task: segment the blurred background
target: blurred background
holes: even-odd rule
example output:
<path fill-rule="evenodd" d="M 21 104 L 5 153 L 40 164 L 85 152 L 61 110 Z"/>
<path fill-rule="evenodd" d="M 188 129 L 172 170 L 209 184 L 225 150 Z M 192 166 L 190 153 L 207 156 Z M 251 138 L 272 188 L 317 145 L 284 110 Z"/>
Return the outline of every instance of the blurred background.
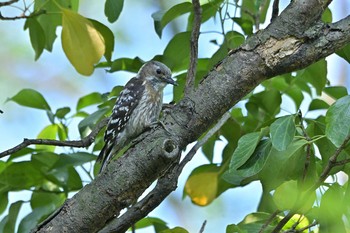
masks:
<path fill-rule="evenodd" d="M 38 61 L 34 61 L 34 52 L 30 43 L 28 32 L 23 30 L 24 20 L 0 21 L 0 108 L 4 113 L 0 115 L 0 152 L 21 143 L 24 138 L 36 138 L 41 129 L 50 123 L 44 111 L 26 108 L 18 105 L 13 102 L 6 102 L 7 98 L 11 97 L 24 88 L 32 88 L 42 93 L 53 110 L 62 107 L 68 106 L 74 109 L 79 98 L 92 92 L 108 93 L 115 85 L 123 85 L 135 74 L 126 72 L 107 73 L 104 69 L 97 69 L 89 78 L 78 74 L 66 58 L 61 47 L 60 34 L 60 27 L 57 32 L 58 37 L 54 45 L 52 53 L 44 52 Z M 198 232 L 204 220 L 207 220 L 205 232 L 224 232 L 227 225 L 241 221 L 245 215 L 255 210 L 260 198 L 261 187 L 257 181 L 243 188 L 230 189 L 207 207 L 200 207 L 192 204 L 189 198 L 182 199 L 184 184 L 191 171 L 196 167 L 207 162 L 203 155 L 199 152 L 186 167 L 180 178 L 177 190 L 173 193 L 154 211 L 149 216 L 162 218 L 171 227 L 180 226 L 185 228 L 190 232 Z M 80 1 L 79 13 L 86 17 L 97 20 L 109 27 L 115 35 L 116 44 L 114 50 L 113 59 L 124 57 L 132 58 L 137 56 L 146 61 L 158 54 L 161 54 L 169 41 L 176 32 L 186 30 L 187 18 L 182 16 L 165 28 L 161 40 L 155 32 L 151 15 L 158 10 L 165 9 L 182 1 L 141 1 L 133 0 L 125 1 L 123 10 L 116 23 L 110 24 L 105 17 L 103 1 L 85 1 Z M 335 54 L 326 59 L 329 61 L 328 78 L 333 85 L 350 85 L 350 76 L 349 65 Z M 215 34 L 202 34 L 200 38 L 199 57 L 210 57 L 215 51 L 217 47 L 208 41 L 215 39 L 219 41 L 223 38 Z M 344 0 L 342 3 L 336 2 L 330 5 L 333 13 L 333 21 L 337 21 L 350 13 L 350 3 Z M 11 192 L 9 199 L 11 203 L 17 200 L 30 200 L 29 192 Z M 217 26 L 216 20 L 210 20 L 202 26 L 201 31 L 208 31 Z M 17 15 L 19 11 L 13 8 L 1 8 L 3 15 Z M 165 91 L 164 102 L 172 101 L 172 87 L 168 86 Z M 79 134 L 77 128 L 73 126 L 70 130 L 70 139 L 79 139 Z M 221 140 L 215 162 L 220 162 L 221 154 L 220 147 L 224 148 L 225 142 Z M 29 204 L 21 209 L 20 215 L 24 216 L 30 212 Z M 281 10 L 291 1 L 280 0 Z M 8 213 L 4 212 L 1 219 Z M 150 232 L 149 228 L 144 232 Z M 79 122 L 72 122 L 73 125 Z"/>

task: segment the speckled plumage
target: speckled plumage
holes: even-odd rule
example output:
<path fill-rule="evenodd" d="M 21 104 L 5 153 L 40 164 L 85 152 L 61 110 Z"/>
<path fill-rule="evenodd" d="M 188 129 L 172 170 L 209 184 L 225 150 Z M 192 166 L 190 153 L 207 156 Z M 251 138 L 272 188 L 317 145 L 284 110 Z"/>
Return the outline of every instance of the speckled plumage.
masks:
<path fill-rule="evenodd" d="M 98 161 L 102 161 L 100 172 L 105 168 L 109 160 L 141 133 L 148 127 L 157 122 L 162 108 L 163 90 L 168 83 L 175 85 L 175 81 L 171 77 L 171 70 L 165 65 L 156 61 L 151 61 L 144 64 L 140 69 L 137 75 L 127 83 L 117 99 L 110 118 L 104 137 L 105 144 L 98 157 Z"/>

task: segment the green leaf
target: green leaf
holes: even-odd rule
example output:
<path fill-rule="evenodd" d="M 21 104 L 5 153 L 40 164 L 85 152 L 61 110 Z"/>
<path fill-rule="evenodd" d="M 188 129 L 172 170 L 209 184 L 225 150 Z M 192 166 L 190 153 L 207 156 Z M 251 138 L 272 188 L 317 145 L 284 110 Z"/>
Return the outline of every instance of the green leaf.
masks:
<path fill-rule="evenodd" d="M 73 166 L 77 166 L 82 165 L 88 162 L 90 162 L 96 160 L 96 156 L 92 154 L 84 152 L 75 152 L 77 153 L 67 154 L 60 154 L 58 159 L 51 168 L 52 169 L 61 169 L 62 167 Z"/>
<path fill-rule="evenodd" d="M 202 147 L 202 149 L 201 147 L 203 153 L 209 161 L 210 162 L 212 163 L 213 161 L 213 157 L 214 153 L 215 143 L 217 139 L 216 135 L 212 136 Z"/>
<path fill-rule="evenodd" d="M 123 8 L 124 2 L 124 0 L 106 0 L 105 5 L 104 12 L 107 17 L 109 22 L 112 23 L 113 23 L 118 19 Z"/>
<path fill-rule="evenodd" d="M 7 167 L 6 168 L 1 174 L 1 177 L 0 184 L 4 184 L 9 186 L 14 190 L 21 190 L 28 189 L 34 186 L 36 186 L 42 184 L 44 178 L 40 171 L 34 164 L 29 161 L 23 161 L 25 162 L 21 162 L 13 163 Z"/>
<path fill-rule="evenodd" d="M 223 174 L 222 178 L 228 182 L 234 185 L 244 185 L 245 183 L 243 182 L 245 179 L 253 177 L 261 171 L 265 165 L 271 150 L 271 145 L 272 145 L 270 140 L 262 140 L 258 145 L 251 157 L 250 157 L 246 163 L 237 169 L 230 169 Z"/>
<path fill-rule="evenodd" d="M 336 51 L 336 54 L 344 59 L 349 63 L 350 63 L 350 44 L 347 44 L 347 45 L 340 49 Z"/>
<path fill-rule="evenodd" d="M 80 122 L 78 125 L 79 131 L 82 137 L 86 136 L 86 135 L 94 126 L 104 115 L 109 109 L 109 108 L 104 107 L 106 108 L 102 108 L 93 113 L 89 115 L 81 121 Z"/>
<path fill-rule="evenodd" d="M 72 9 L 77 10 L 76 3 L 74 3 L 78 0 L 57 0 L 53 1 L 43 0 L 34 0 L 34 11 L 36 12 L 41 11 L 45 11 L 45 13 L 35 17 L 42 28 L 44 32 L 45 36 L 45 49 L 51 52 L 53 47 L 53 44 L 57 36 L 56 33 L 57 26 L 62 25 L 62 18 L 61 9 L 66 8 L 70 8 L 72 5 Z"/>
<path fill-rule="evenodd" d="M 99 103 L 103 102 L 103 99 L 101 94 L 97 92 L 92 92 L 94 93 L 91 93 L 82 97 L 79 99 L 76 107 L 76 111 L 79 111 L 84 108 L 95 104 L 99 104 Z"/>
<path fill-rule="evenodd" d="M 323 91 L 328 95 L 336 99 L 338 99 L 347 95 L 348 95 L 347 88 L 343 86 L 333 86 L 329 87 L 325 87 Z"/>
<path fill-rule="evenodd" d="M 314 87 L 315 87 L 317 95 L 321 95 L 324 88 L 327 82 L 327 63 L 325 59 L 323 59 L 311 65 L 305 69 L 304 68 L 304 72 L 301 72 L 301 76 L 305 81 L 309 83 Z"/>
<path fill-rule="evenodd" d="M 13 101 L 20 105 L 28 107 L 40 109 L 45 110 L 50 110 L 50 107 L 46 101 L 42 94 L 35 90 L 31 89 L 23 89 L 11 98 L 10 98 L 6 101 Z"/>
<path fill-rule="evenodd" d="M 252 132 L 254 133 L 249 133 L 241 137 L 238 142 L 238 146 L 234 152 L 232 156 L 232 157 L 229 168 L 230 170 L 234 170 L 240 167 L 245 163 L 247 162 L 247 161 L 253 153 L 259 142 L 261 138 L 261 133 L 259 132 Z"/>
<path fill-rule="evenodd" d="M 31 43 L 33 48 L 35 52 L 35 60 L 37 60 L 40 56 L 42 53 L 45 46 L 46 41 L 45 38 L 45 34 L 43 29 L 36 19 L 37 18 L 27 18 L 26 22 L 24 26 L 24 30 L 29 29 L 29 34 Z"/>
<path fill-rule="evenodd" d="M 14 233 L 15 231 L 16 223 L 18 215 L 18 214 L 23 203 L 23 201 L 18 201 L 10 205 L 8 216 L 7 214 L 7 220 L 6 224 L 5 224 L 2 232 L 10 233 Z"/>
<path fill-rule="evenodd" d="M 62 205 L 66 199 L 66 197 L 64 193 L 52 193 L 48 192 L 35 191 L 32 195 L 30 200 L 30 204 L 32 209 L 40 208 L 41 207 L 54 205 L 56 208 Z"/>
<path fill-rule="evenodd" d="M 339 147 L 343 142 L 350 134 L 350 96 L 346 96 L 337 100 L 328 110 L 326 114 L 326 135 L 332 142 L 336 147 Z"/>
<path fill-rule="evenodd" d="M 205 206 L 210 204 L 217 196 L 218 188 L 218 178 L 220 174 L 220 168 L 214 164 L 206 164 L 208 165 L 203 165 L 194 169 L 187 180 L 185 185 L 184 192 L 190 197 L 192 202 L 197 205 L 201 206 Z"/>
<path fill-rule="evenodd" d="M 42 221 L 53 212 L 56 208 L 54 204 L 50 204 L 52 205 L 49 205 L 33 209 L 32 212 L 22 219 L 22 220 L 19 225 L 18 232 L 19 233 L 27 233 L 29 232 Z"/>
<path fill-rule="evenodd" d="M 159 11 L 152 14 L 152 18 L 154 19 L 155 27 L 156 32 L 161 39 L 162 31 L 167 24 L 179 16 L 189 12 L 192 10 L 192 4 L 189 2 L 183 2 L 172 7 L 167 11 L 164 13 L 163 11 Z"/>
<path fill-rule="evenodd" d="M 55 116 L 60 119 L 66 118 L 64 117 L 69 113 L 71 109 L 68 107 L 64 107 L 62 108 L 58 108 L 56 111 Z"/>
<path fill-rule="evenodd" d="M 289 115 L 291 116 L 285 116 L 278 119 L 273 123 L 271 124 L 270 131 L 272 142 L 272 144 L 277 150 L 282 151 L 286 149 L 294 139 L 296 129 L 294 121 L 295 116 L 293 115 Z"/>
<path fill-rule="evenodd" d="M 110 70 L 108 70 L 108 72 L 112 72 L 119 71 L 123 70 L 132 72 L 137 73 L 141 67 L 144 63 L 145 62 L 138 57 L 133 58 L 135 59 L 125 58 L 120 58 L 113 61 L 111 65 Z"/>
<path fill-rule="evenodd" d="M 344 225 L 343 218 L 345 210 L 344 209 L 345 205 L 344 204 L 344 197 L 343 188 L 339 184 L 335 183 L 324 193 L 321 199 L 321 204 L 320 204 L 318 221 L 320 224 L 320 232 L 332 233 L 335 232 L 339 233 L 343 233 L 347 232 Z"/>
<path fill-rule="evenodd" d="M 92 23 L 94 25 L 95 29 L 99 31 L 99 32 L 103 37 L 105 45 L 105 51 L 104 56 L 108 62 L 111 62 L 112 55 L 114 48 L 114 44 L 115 40 L 113 32 L 106 26 L 103 24 L 95 20 L 91 19 L 89 19 Z"/>
<path fill-rule="evenodd" d="M 55 124 L 51 124 L 53 125 L 49 125 L 42 130 L 38 135 L 37 138 L 40 139 L 56 139 L 57 134 L 58 130 L 58 126 Z M 54 152 L 55 148 L 55 146 L 47 145 L 36 145 L 36 149 L 38 150 L 42 150 L 47 151 Z"/>
<path fill-rule="evenodd" d="M 176 71 L 186 70 L 189 63 L 190 45 L 190 40 L 191 32 L 183 32 L 175 35 L 170 41 L 164 51 L 164 58 L 163 62 L 168 65 L 168 66 L 173 72 Z"/>
<path fill-rule="evenodd" d="M 145 228 L 150 226 L 154 226 L 156 232 L 158 232 L 162 230 L 168 229 L 167 224 L 167 223 L 162 220 L 162 219 L 154 217 L 145 217 L 140 220 L 135 224 L 135 228 L 138 229 Z"/>
<path fill-rule="evenodd" d="M 0 215 L 6 210 L 8 203 L 8 192 L 4 192 L 0 193 Z M 1 233 L 1 229 L 0 231 Z"/>
<path fill-rule="evenodd" d="M 326 23 L 332 23 L 332 14 L 331 10 L 327 7 L 323 12 L 322 17 L 322 21 Z"/>
<path fill-rule="evenodd" d="M 62 9 L 62 46 L 65 53 L 67 57 L 76 70 L 80 73 L 84 75 L 91 75 L 94 70 L 94 65 L 99 61 L 106 50 L 105 42 L 103 37 L 99 31 L 95 27 L 92 22 L 80 15 L 70 10 Z"/>
<path fill-rule="evenodd" d="M 329 108 L 329 104 L 324 101 L 320 99 L 313 99 L 310 104 L 308 110 L 310 111 L 314 110 L 327 109 Z"/>

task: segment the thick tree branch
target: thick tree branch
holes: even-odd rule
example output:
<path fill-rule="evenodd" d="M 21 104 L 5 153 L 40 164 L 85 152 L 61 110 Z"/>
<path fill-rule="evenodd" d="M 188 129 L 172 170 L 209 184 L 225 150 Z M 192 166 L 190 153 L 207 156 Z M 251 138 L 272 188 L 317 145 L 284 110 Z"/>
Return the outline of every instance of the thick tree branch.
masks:
<path fill-rule="evenodd" d="M 106 119 L 101 120 L 92 131 L 90 134 L 81 140 L 61 141 L 57 140 L 45 139 L 24 139 L 23 142 L 12 148 L 7 150 L 0 153 L 0 158 L 1 158 L 14 153 L 20 150 L 29 146 L 30 145 L 50 145 L 57 146 L 78 147 L 87 147 L 91 145 L 94 142 L 95 138 L 102 128 L 107 124 L 108 120 L 108 118 L 104 118 Z"/>
<path fill-rule="evenodd" d="M 182 150 L 191 142 L 196 140 L 216 122 L 235 104 L 263 81 L 278 75 L 304 68 L 320 59 L 333 53 L 350 42 L 350 16 L 336 23 L 327 25 L 320 22 L 323 9 L 318 0 L 294 0 L 267 28 L 250 37 L 239 49 L 230 52 L 226 58 L 215 67 L 199 85 L 197 89 L 190 93 L 167 113 L 162 120 L 173 135 L 169 135 L 161 126 L 150 133 L 136 145 L 128 150 L 123 156 L 116 160 L 112 160 L 105 170 L 71 199 L 59 214 L 42 228 L 38 232 L 95 232 L 103 228 L 108 220 L 125 208 L 136 202 L 138 198 L 157 178 L 167 176 L 173 167 L 177 168 L 178 157 L 166 156 L 175 150 Z M 152 209 L 158 203 L 152 203 Z"/>

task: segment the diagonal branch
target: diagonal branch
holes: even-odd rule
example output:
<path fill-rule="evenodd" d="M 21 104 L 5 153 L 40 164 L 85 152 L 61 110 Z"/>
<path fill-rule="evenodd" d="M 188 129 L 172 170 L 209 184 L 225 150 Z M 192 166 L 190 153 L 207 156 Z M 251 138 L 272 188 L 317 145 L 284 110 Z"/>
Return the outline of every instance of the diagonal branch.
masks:
<path fill-rule="evenodd" d="M 87 147 L 91 145 L 94 142 L 95 138 L 102 128 L 107 124 L 108 120 L 108 118 L 104 118 L 106 119 L 101 120 L 92 131 L 90 134 L 81 140 L 61 141 L 57 140 L 45 139 L 24 139 L 23 142 L 12 148 L 7 150 L 0 153 L 0 158 L 1 158 L 14 153 L 30 145 L 50 145 L 57 146 L 78 147 Z"/>
<path fill-rule="evenodd" d="M 18 0 L 9 0 L 11 1 L 4 2 L 0 2 L 0 7 L 12 5 L 14 3 L 20 1 Z"/>

